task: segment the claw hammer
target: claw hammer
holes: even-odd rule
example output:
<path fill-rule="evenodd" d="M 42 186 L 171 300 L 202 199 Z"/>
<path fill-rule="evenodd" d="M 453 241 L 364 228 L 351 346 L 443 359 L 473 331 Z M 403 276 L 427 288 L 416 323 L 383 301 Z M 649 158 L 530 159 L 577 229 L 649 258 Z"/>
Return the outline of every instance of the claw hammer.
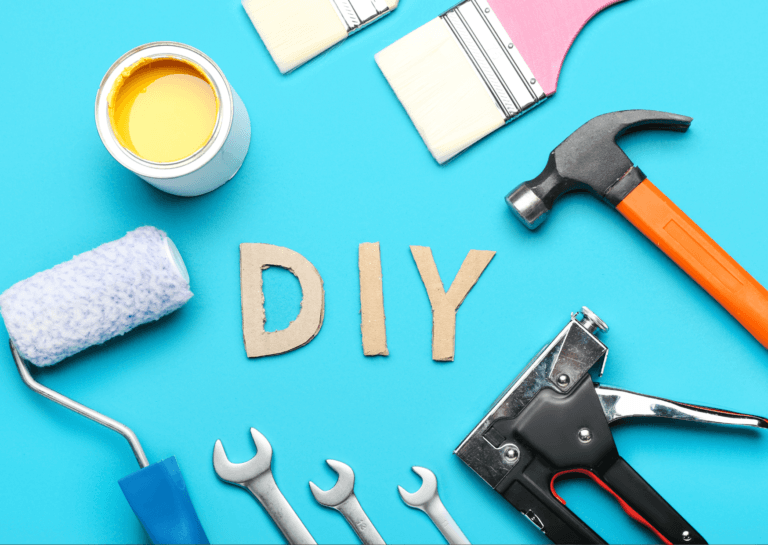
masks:
<path fill-rule="evenodd" d="M 644 130 L 665 130 L 686 132 L 693 118 L 675 114 L 646 110 L 629 110 L 605 114 L 594 118 L 579 128 L 553 151 L 543 172 L 533 180 L 521 184 L 505 197 L 508 205 L 526 227 L 533 230 L 546 219 L 555 201 L 569 191 L 588 191 L 615 208 L 710 294 L 750 332 L 764 347 L 768 348 L 768 291 L 733 259 L 651 182 L 617 145 L 616 141 L 621 135 Z"/>

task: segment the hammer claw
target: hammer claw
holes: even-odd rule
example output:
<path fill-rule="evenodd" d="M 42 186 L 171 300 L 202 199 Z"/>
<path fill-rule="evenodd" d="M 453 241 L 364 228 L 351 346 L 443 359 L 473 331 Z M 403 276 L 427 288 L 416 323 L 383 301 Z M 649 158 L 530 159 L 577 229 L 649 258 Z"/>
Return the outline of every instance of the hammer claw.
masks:
<path fill-rule="evenodd" d="M 519 185 L 506 198 L 508 205 L 526 227 L 533 230 L 546 219 L 556 200 L 569 191 L 588 191 L 615 208 L 660 248 L 719 302 L 764 346 L 768 348 L 768 291 L 751 276 L 645 177 L 615 142 L 622 135 L 643 130 L 687 131 L 692 121 L 690 117 L 670 113 L 645 110 L 631 110 L 604 114 L 589 121 L 573 133 L 551 153 L 546 167 L 537 178 Z"/>

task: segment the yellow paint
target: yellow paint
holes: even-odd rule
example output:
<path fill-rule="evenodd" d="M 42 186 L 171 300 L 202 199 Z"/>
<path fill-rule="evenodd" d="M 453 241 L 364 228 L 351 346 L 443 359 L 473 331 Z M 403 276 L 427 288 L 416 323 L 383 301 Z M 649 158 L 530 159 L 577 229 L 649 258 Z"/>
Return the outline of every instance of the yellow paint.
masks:
<path fill-rule="evenodd" d="M 174 162 L 187 158 L 206 145 L 214 132 L 219 104 L 218 98 L 210 81 L 199 67 L 188 61 L 173 58 L 149 59 L 141 60 L 124 70 L 115 82 L 108 98 L 109 116 L 114 134 L 121 145 L 143 159 L 160 163 Z"/>

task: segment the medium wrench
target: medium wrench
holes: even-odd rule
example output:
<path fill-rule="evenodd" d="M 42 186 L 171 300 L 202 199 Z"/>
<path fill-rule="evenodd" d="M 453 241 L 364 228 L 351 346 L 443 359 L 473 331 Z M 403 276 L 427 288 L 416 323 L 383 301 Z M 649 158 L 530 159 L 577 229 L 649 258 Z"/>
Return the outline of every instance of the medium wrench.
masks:
<path fill-rule="evenodd" d="M 375 528 L 361 506 L 354 493 L 355 476 L 351 467 L 339 461 L 328 459 L 327 463 L 339 476 L 337 482 L 331 490 L 323 491 L 310 480 L 309 485 L 312 493 L 318 503 L 323 506 L 334 509 L 340 512 L 348 522 L 364 545 L 385 545 L 384 540 Z"/>
<path fill-rule="evenodd" d="M 427 468 L 415 466 L 411 469 L 422 478 L 423 482 L 419 490 L 415 493 L 409 493 L 399 485 L 398 489 L 402 500 L 410 507 L 421 510 L 426 513 L 450 545 L 470 545 L 470 543 L 446 509 L 439 497 L 437 489 L 437 480 L 435 474 Z"/>
<path fill-rule="evenodd" d="M 228 460 L 221 441 L 217 440 L 214 447 L 213 456 L 213 464 L 218 477 L 225 482 L 245 488 L 259 501 L 291 545 L 302 544 L 317 544 L 313 538 L 276 485 L 271 469 L 272 447 L 266 438 L 255 429 L 251 427 L 250 431 L 258 453 L 250 460 L 244 463 L 234 464 Z"/>

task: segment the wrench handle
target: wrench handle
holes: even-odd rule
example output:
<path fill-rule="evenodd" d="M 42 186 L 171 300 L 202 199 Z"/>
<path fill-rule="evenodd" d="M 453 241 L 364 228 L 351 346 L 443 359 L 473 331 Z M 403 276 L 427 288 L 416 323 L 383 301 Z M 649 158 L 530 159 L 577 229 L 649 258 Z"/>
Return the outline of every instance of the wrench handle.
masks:
<path fill-rule="evenodd" d="M 449 545 L 470 545 L 470 541 L 465 536 L 447 510 L 438 495 L 425 506 L 424 510 L 447 541 Z"/>
<path fill-rule="evenodd" d="M 353 493 L 350 497 L 336 508 L 344 517 L 353 529 L 361 541 L 363 545 L 385 545 L 385 542 L 371 522 Z"/>
<path fill-rule="evenodd" d="M 290 545 L 316 545 L 315 541 L 277 486 L 271 471 L 267 471 L 244 485 L 261 504 L 285 537 Z"/>
<path fill-rule="evenodd" d="M 646 179 L 616 206 L 617 210 L 696 281 L 747 329 L 764 347 L 768 348 L 768 291 L 750 275 L 650 181 Z"/>

